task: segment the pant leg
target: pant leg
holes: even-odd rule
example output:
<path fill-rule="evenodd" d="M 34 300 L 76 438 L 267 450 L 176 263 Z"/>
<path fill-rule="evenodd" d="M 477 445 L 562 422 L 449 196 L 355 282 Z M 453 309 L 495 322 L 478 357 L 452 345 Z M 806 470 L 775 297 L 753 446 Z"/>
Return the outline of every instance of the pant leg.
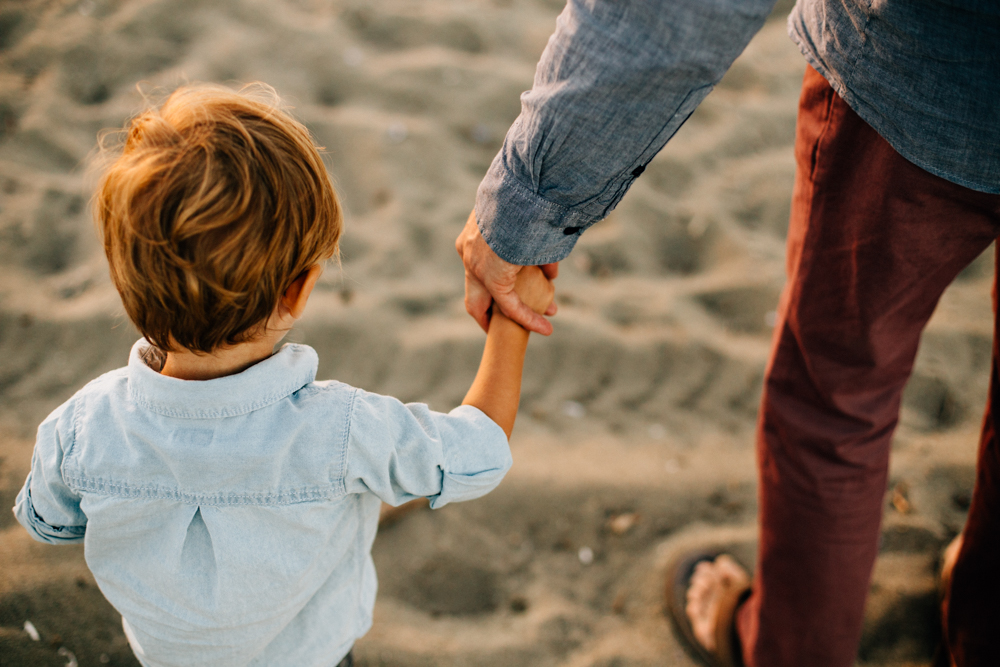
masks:
<path fill-rule="evenodd" d="M 736 619 L 749 667 L 850 667 L 856 658 L 865 599 L 876 554 L 892 433 L 896 425 L 902 389 L 910 374 L 921 332 L 944 289 L 998 235 L 997 197 L 968 190 L 927 173 L 902 158 L 836 94 L 819 74 L 809 67 L 804 81 L 796 138 L 797 173 L 788 238 L 788 282 L 782 296 L 760 411 L 757 439 L 761 535 L 754 592 Z"/>
<path fill-rule="evenodd" d="M 959 554 L 952 573 L 951 588 L 944 620 L 946 636 L 953 661 L 959 667 L 994 667 L 1000 664 L 1000 444 L 998 440 L 1000 412 L 1000 317 L 997 312 L 997 279 L 995 275 L 993 299 L 995 320 L 991 380 L 978 455 L 976 484 Z M 1000 274 L 1000 246 L 998 246 L 996 274 Z"/>

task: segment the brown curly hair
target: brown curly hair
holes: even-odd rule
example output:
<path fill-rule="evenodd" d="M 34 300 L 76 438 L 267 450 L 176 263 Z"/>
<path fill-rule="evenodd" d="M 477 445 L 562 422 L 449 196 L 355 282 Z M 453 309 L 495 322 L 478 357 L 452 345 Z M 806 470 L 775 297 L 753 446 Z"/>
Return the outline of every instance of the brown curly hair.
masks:
<path fill-rule="evenodd" d="M 330 178 L 308 130 L 285 111 L 272 88 L 255 83 L 238 91 L 207 85 L 185 86 L 175 91 L 157 108 L 150 108 L 130 121 L 121 133 L 123 147 L 100 179 L 94 207 L 112 277 L 130 320 L 152 344 L 165 351 L 181 348 L 202 353 L 249 340 L 260 334 L 287 287 L 310 266 L 337 255 L 343 223 L 341 209 Z"/>

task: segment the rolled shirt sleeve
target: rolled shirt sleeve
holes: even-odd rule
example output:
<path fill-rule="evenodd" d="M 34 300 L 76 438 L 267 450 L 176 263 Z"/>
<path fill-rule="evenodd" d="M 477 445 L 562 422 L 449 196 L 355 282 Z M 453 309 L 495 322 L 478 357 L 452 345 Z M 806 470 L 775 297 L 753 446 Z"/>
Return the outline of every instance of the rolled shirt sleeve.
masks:
<path fill-rule="evenodd" d="M 73 429 L 73 404 L 69 402 L 58 408 L 39 427 L 32 459 L 32 466 L 24 486 L 16 498 L 14 512 L 17 519 L 37 541 L 53 544 L 63 544 L 83 541 L 86 529 L 87 518 L 80 508 L 80 497 L 65 483 L 62 472 L 62 466 L 65 455 L 72 443 Z"/>
<path fill-rule="evenodd" d="M 398 505 L 419 497 L 429 497 L 433 509 L 451 502 L 470 500 L 486 494 L 497 486 L 512 464 L 508 441 L 502 429 L 481 411 L 471 406 L 461 406 L 448 413 L 433 412 L 424 404 L 405 404 L 394 398 L 357 390 L 352 407 L 348 439 L 345 481 L 347 493 L 371 492 L 389 505 Z"/>
<path fill-rule="evenodd" d="M 500 257 L 518 265 L 535 265 L 558 261 L 570 253 L 581 232 L 609 214 L 639 175 L 716 84 L 766 20 L 776 0 L 569 0 L 538 64 L 532 89 L 521 96 L 522 109 L 478 189 L 475 213 L 482 236 Z"/>

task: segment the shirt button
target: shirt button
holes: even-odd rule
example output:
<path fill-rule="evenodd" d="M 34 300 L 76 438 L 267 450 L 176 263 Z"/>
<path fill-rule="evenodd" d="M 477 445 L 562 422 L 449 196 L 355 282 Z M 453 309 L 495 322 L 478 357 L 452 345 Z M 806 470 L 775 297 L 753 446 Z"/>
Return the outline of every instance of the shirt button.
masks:
<path fill-rule="evenodd" d="M 564 235 L 572 235 L 577 233 L 580 231 L 580 227 L 574 226 L 566 227 L 563 231 Z"/>
<path fill-rule="evenodd" d="M 645 166 L 641 165 L 637 167 L 631 172 L 633 176 L 633 177 L 637 177 L 641 175 L 645 170 Z"/>

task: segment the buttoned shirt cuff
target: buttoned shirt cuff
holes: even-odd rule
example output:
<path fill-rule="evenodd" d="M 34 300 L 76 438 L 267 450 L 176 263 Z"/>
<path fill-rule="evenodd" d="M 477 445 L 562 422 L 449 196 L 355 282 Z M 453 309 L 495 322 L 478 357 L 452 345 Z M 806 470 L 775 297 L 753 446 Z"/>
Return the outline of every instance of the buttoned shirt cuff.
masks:
<path fill-rule="evenodd" d="M 13 510 L 16 518 L 35 540 L 50 544 L 63 544 L 79 542 L 83 541 L 86 530 L 85 526 L 54 526 L 47 523 L 36 511 L 32 502 L 30 490 L 26 484 L 17 497 Z"/>
<path fill-rule="evenodd" d="M 495 253 L 508 262 L 518 265 L 540 265 L 560 261 L 570 253 L 582 232 L 601 218 L 585 208 L 570 209 L 548 201 L 521 183 L 503 163 L 503 150 L 496 157 L 478 189 L 475 210 L 477 224 L 484 239 Z"/>
<path fill-rule="evenodd" d="M 445 433 L 443 429 L 448 427 L 442 422 L 442 442 L 443 458 L 441 491 L 438 495 L 430 497 L 430 508 L 436 509 L 449 503 L 465 501 L 481 497 L 495 488 L 509 470 L 513 463 L 507 438 L 502 428 L 480 410 L 472 406 L 462 405 L 450 412 L 449 416 L 462 419 L 447 426 L 457 427 L 454 431 Z"/>

